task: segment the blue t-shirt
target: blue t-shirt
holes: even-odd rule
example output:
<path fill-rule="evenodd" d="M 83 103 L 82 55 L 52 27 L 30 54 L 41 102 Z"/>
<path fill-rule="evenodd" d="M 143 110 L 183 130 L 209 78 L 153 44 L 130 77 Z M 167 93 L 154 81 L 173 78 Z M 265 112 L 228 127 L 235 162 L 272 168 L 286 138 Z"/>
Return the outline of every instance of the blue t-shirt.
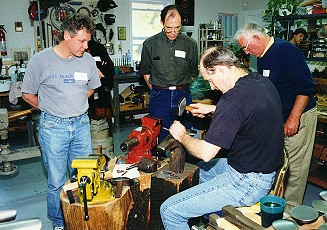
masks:
<path fill-rule="evenodd" d="M 38 95 L 38 108 L 43 111 L 55 116 L 64 118 L 78 116 L 86 112 L 88 108 L 88 102 L 87 91 L 93 89 L 98 88 L 101 84 L 95 61 L 91 55 L 85 52 L 82 57 L 62 58 L 51 47 L 41 51 L 32 57 L 27 66 L 21 89 L 25 93 Z"/>
<path fill-rule="evenodd" d="M 262 58 L 258 58 L 257 64 L 258 72 L 264 76 L 269 78 L 275 86 L 279 94 L 282 103 L 283 111 L 283 120 L 286 121 L 294 105 L 295 101 L 297 95 L 305 95 L 310 97 L 309 101 L 304 111 L 305 112 L 316 106 L 316 101 L 314 97 L 315 89 L 314 90 L 315 85 L 310 70 L 306 64 L 306 60 L 301 50 L 289 42 L 276 38 L 275 38 L 274 42 Z"/>
<path fill-rule="evenodd" d="M 216 107 L 216 110 L 204 140 L 215 145 L 229 150 L 227 158 L 228 164 L 241 173 L 257 172 L 260 173 L 270 173 L 278 169 L 283 161 L 283 125 L 281 103 L 277 91 L 271 82 L 266 78 L 256 73 L 252 73 L 239 79 L 234 87 L 222 95 Z"/>

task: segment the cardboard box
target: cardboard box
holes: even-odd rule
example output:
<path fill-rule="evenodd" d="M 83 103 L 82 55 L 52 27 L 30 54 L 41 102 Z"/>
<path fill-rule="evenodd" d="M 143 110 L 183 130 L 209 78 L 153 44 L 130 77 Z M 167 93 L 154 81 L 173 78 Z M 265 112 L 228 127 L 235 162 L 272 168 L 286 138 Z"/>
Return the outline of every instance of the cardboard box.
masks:
<path fill-rule="evenodd" d="M 130 102 L 126 102 L 128 103 L 124 103 L 120 105 L 120 111 L 129 111 L 141 109 L 145 108 L 143 106 L 143 104 L 141 104 L 137 105 Z"/>

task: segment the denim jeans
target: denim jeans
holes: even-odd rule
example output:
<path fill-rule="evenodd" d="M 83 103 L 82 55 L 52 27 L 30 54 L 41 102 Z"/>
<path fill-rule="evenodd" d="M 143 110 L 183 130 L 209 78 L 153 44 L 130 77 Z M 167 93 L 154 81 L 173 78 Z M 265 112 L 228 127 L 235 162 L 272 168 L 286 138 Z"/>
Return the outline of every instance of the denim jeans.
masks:
<path fill-rule="evenodd" d="M 261 197 L 268 194 L 274 181 L 275 172 L 269 174 L 255 173 L 240 173 L 227 164 L 227 158 L 216 158 L 207 163 L 202 161 L 198 165 L 200 168 L 200 181 L 199 185 L 194 186 L 167 199 L 160 207 L 160 212 L 163 224 L 166 230 L 183 230 L 190 229 L 188 225 L 188 219 L 195 217 L 201 216 L 205 214 L 220 211 L 225 205 L 231 205 L 235 207 L 244 206 L 250 206 L 258 202 Z"/>
<path fill-rule="evenodd" d="M 162 126 L 158 140 L 158 144 L 170 133 L 162 127 L 169 128 L 174 120 L 183 120 L 183 123 L 187 129 L 190 129 L 192 124 L 191 122 L 192 116 L 190 115 L 188 116 L 184 113 L 182 117 L 179 117 L 177 114 L 178 103 L 182 97 L 186 97 L 186 104 L 190 104 L 192 100 L 191 93 L 189 88 L 184 90 L 174 90 L 162 89 L 153 87 L 150 93 L 149 114 L 154 117 L 162 119 Z"/>
<path fill-rule="evenodd" d="M 52 221 L 53 226 L 64 226 L 64 222 L 60 202 L 60 193 L 64 184 L 67 180 L 67 169 L 69 168 L 70 176 L 74 170 L 71 167 L 72 160 L 77 156 L 86 156 L 92 153 L 92 143 L 91 139 L 89 118 L 86 112 L 82 115 L 70 118 L 61 118 L 42 112 L 40 117 L 39 134 L 39 140 L 41 148 L 44 166 L 48 174 L 47 196 L 48 216 Z"/>

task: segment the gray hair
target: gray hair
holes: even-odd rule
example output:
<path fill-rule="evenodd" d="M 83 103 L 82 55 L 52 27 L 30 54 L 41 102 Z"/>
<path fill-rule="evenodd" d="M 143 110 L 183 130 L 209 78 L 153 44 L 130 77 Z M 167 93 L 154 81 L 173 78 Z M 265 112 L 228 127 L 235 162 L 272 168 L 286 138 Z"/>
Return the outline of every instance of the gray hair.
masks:
<path fill-rule="evenodd" d="M 67 17 L 61 24 L 59 32 L 58 37 L 60 41 L 64 40 L 64 31 L 67 31 L 72 37 L 76 35 L 79 30 L 85 29 L 92 34 L 94 34 L 95 30 L 95 25 L 93 20 L 88 16 L 84 14 L 78 13 Z"/>
<path fill-rule="evenodd" d="M 266 29 L 262 26 L 259 24 L 255 22 L 251 22 L 247 23 L 236 32 L 234 36 L 234 40 L 237 41 L 238 41 L 241 36 L 248 39 L 254 35 L 255 34 L 267 35 Z"/>
<path fill-rule="evenodd" d="M 209 68 L 215 66 L 232 66 L 241 67 L 240 65 L 240 61 L 230 49 L 225 47 L 213 47 L 208 49 L 207 49 L 201 59 L 201 62 L 204 68 Z"/>

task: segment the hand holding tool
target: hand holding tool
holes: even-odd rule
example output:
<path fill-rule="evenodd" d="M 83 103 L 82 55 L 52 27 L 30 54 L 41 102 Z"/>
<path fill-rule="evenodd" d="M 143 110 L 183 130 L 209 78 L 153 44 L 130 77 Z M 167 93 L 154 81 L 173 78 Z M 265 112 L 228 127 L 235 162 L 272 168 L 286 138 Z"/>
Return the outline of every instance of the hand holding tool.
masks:
<path fill-rule="evenodd" d="M 182 115 L 186 109 L 187 112 L 188 111 L 192 111 L 190 110 L 194 109 L 194 107 L 187 105 L 186 104 L 186 99 L 184 96 L 183 99 L 182 97 L 178 103 L 177 112 L 178 117 L 179 116 L 183 116 Z"/>
<path fill-rule="evenodd" d="M 178 116 L 182 116 L 185 110 L 190 112 L 191 111 L 196 108 L 189 105 L 186 105 L 186 99 L 184 96 L 183 99 L 182 97 L 178 103 L 177 110 L 177 114 Z M 197 103 L 208 104 L 208 105 L 213 103 L 211 102 L 213 101 L 209 100 L 203 99 L 205 100 L 197 101 Z M 206 115 L 210 118 L 212 118 L 213 114 L 212 112 L 211 112 Z"/>

